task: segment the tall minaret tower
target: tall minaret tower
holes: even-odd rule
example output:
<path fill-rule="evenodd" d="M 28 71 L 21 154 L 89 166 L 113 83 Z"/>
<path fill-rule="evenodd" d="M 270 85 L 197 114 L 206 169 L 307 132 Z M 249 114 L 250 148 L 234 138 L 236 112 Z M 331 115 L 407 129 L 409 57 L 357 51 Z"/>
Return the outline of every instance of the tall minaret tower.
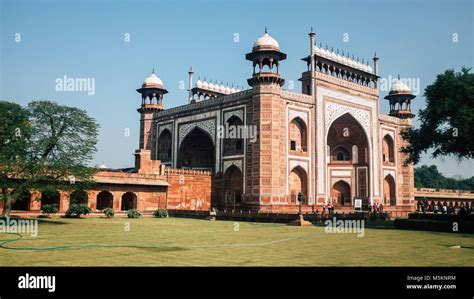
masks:
<path fill-rule="evenodd" d="M 169 93 L 164 87 L 162 80 L 157 76 L 155 74 L 153 69 L 152 74 L 146 78 L 143 83 L 141 88 L 136 91 L 140 93 L 142 98 L 141 107 L 137 111 L 141 114 L 140 125 L 140 135 L 139 148 L 144 149 L 151 150 L 151 135 L 149 134 L 151 126 L 152 119 L 155 112 L 163 110 L 162 100 L 164 94 Z"/>
<path fill-rule="evenodd" d="M 400 80 L 400 76 L 398 76 L 398 80 L 393 84 L 389 93 L 385 98 L 385 99 L 389 100 L 390 110 L 389 115 L 400 118 L 404 119 L 409 118 L 414 118 L 415 115 L 411 112 L 411 100 L 415 98 L 416 96 L 412 94 L 411 90 L 405 83 Z"/>
<path fill-rule="evenodd" d="M 163 110 L 163 95 L 169 92 L 164 87 L 162 80 L 157 76 L 155 74 L 153 69 L 152 74 L 145 79 L 141 87 L 137 90 L 141 95 L 141 106 L 137 110 L 140 114 L 140 125 L 139 148 L 135 154 L 136 157 L 135 166 L 138 172 L 154 172 L 151 153 L 152 147 L 153 118 L 155 113 Z"/>
<path fill-rule="evenodd" d="M 253 87 L 264 84 L 275 84 L 282 87 L 286 81 L 280 77 L 279 70 L 280 61 L 286 59 L 286 54 L 280 51 L 279 43 L 267 33 L 267 29 L 265 27 L 265 33 L 259 38 L 256 41 L 253 45 L 252 51 L 246 54 L 246 59 L 252 61 L 253 65 L 253 77 L 247 80 L 249 85 Z M 268 70 L 264 68 L 268 66 Z"/>

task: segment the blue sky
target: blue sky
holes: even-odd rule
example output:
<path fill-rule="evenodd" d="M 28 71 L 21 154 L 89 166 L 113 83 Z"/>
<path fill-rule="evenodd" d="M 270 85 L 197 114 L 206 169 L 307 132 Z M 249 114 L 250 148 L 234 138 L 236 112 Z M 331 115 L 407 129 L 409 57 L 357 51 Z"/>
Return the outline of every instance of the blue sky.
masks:
<path fill-rule="evenodd" d="M 139 94 L 135 91 L 153 67 L 169 91 L 164 100 L 165 108 L 186 104 L 188 92 L 180 87 L 180 79 L 187 85 L 187 71 L 191 65 L 195 72 L 195 77 L 247 87 L 246 80 L 252 73 L 251 64 L 243 58 L 267 25 L 270 34 L 278 40 L 283 51 L 289 55 L 280 68 L 284 79 L 295 81 L 295 90 L 300 91 L 298 79 L 307 66 L 300 59 L 308 54 L 308 31 L 312 25 L 317 33 L 316 40 L 362 59 L 371 59 L 375 50 L 379 57 L 379 75 L 385 78 L 398 76 L 419 79 L 422 90 L 446 69 L 473 65 L 473 1 L 309 1 L 110 1 L 1 0 L 0 98 L 25 105 L 32 100 L 47 99 L 63 104 L 83 108 L 101 124 L 98 152 L 93 163 L 104 163 L 111 167 L 125 167 L 133 165 L 133 153 L 138 145 L 139 115 L 136 111 L 140 103 Z M 89 95 L 85 92 L 59 92 L 55 91 L 56 79 L 65 76 L 95 78 L 95 95 Z M 451 158 L 432 160 L 425 157 L 421 164 L 436 164 L 445 175 L 461 174 L 466 177 L 474 175 L 474 161 L 458 162 Z M 411 105 L 415 112 L 425 105 L 421 92 Z M 381 93 L 381 112 L 388 113 L 384 89 Z M 124 42 L 125 33 L 130 35 L 130 42 Z M 15 42 L 16 33 L 20 34 L 21 42 Z M 345 33 L 350 37 L 348 42 L 342 41 Z M 459 42 L 453 42 L 453 34 L 457 34 Z M 128 127 L 131 135 L 124 134 Z M 235 41 L 236 32 L 240 40 Z"/>

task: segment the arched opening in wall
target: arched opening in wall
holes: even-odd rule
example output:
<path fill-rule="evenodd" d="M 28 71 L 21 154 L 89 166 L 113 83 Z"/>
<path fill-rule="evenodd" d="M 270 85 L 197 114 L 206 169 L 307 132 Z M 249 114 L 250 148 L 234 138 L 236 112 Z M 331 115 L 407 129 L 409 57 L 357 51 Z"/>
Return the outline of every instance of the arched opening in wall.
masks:
<path fill-rule="evenodd" d="M 224 193 L 223 201 L 225 208 L 233 208 L 238 207 L 242 205 L 243 189 L 243 175 L 238 166 L 232 165 L 225 171 L 224 176 L 223 187 Z"/>
<path fill-rule="evenodd" d="M 22 211 L 29 211 L 30 209 L 30 205 L 31 195 L 29 191 L 28 190 L 24 190 L 18 197 L 12 206 L 11 210 Z"/>
<path fill-rule="evenodd" d="M 327 144 L 330 157 L 327 166 L 333 169 L 344 168 L 345 172 L 349 166 L 353 169 L 351 180 L 355 187 L 355 193 L 350 195 L 362 198 L 364 204 L 370 196 L 370 178 L 371 174 L 370 169 L 370 162 L 369 139 L 365 130 L 359 122 L 349 113 L 345 113 L 333 121 L 327 132 Z M 357 157 L 350 155 L 352 154 L 357 155 Z"/>
<path fill-rule="evenodd" d="M 243 154 L 243 140 L 242 136 L 243 130 L 243 124 L 242 120 L 238 117 L 234 115 L 234 116 L 230 117 L 226 123 L 225 134 L 223 144 L 224 142 L 224 155 L 228 156 L 231 155 L 238 155 Z"/>
<path fill-rule="evenodd" d="M 43 207 L 45 205 L 53 205 L 57 207 L 59 210 L 60 202 L 60 194 L 57 190 L 50 188 L 46 188 L 48 189 L 41 190 L 41 207 Z"/>
<path fill-rule="evenodd" d="M 382 149 L 383 163 L 386 164 L 394 163 L 395 160 L 394 155 L 394 142 L 391 136 L 387 134 L 388 135 L 385 135 L 382 141 Z"/>
<path fill-rule="evenodd" d="M 390 175 L 387 175 L 384 180 L 384 191 L 383 189 L 384 195 L 384 200 L 385 204 L 388 204 L 392 206 L 396 205 L 396 197 L 395 182 L 394 178 Z"/>
<path fill-rule="evenodd" d="M 172 154 L 172 137 L 171 133 L 168 129 L 164 129 L 161 133 L 158 139 L 158 156 L 157 154 L 158 160 L 159 160 L 163 163 L 171 162 Z"/>
<path fill-rule="evenodd" d="M 96 208 L 98 210 L 102 210 L 106 208 L 113 208 L 113 196 L 111 192 L 107 191 L 102 191 L 97 195 Z"/>
<path fill-rule="evenodd" d="M 297 166 L 290 172 L 289 179 L 290 201 L 291 204 L 299 204 L 298 195 L 301 191 L 304 199 L 302 204 L 308 204 L 308 187 L 307 189 L 308 181 L 306 172 L 301 166 Z"/>
<path fill-rule="evenodd" d="M 352 202 L 351 197 L 351 190 L 350 186 L 347 182 L 340 180 L 334 184 L 332 189 L 331 192 L 332 203 L 335 205 L 347 206 L 351 206 Z"/>
<path fill-rule="evenodd" d="M 122 195 L 121 204 L 121 209 L 122 211 L 126 211 L 132 209 L 136 209 L 137 207 L 137 197 L 135 193 L 131 192 L 127 192 Z"/>
<path fill-rule="evenodd" d="M 213 142 L 210 136 L 205 132 L 201 129 L 196 127 L 186 136 L 182 142 L 178 152 L 177 167 L 180 168 L 195 169 L 210 170 L 214 170 L 214 153 L 215 151 Z"/>
<path fill-rule="evenodd" d="M 307 129 L 306 125 L 302 119 L 298 117 L 295 117 L 290 123 L 290 135 L 289 133 L 290 139 L 290 150 L 292 151 L 303 152 L 307 152 Z"/>
<path fill-rule="evenodd" d="M 341 146 L 340 146 L 333 150 L 333 151 L 331 155 L 331 159 L 332 161 L 341 162 L 350 162 L 351 160 L 351 155 L 349 151 L 345 147 Z"/>
<path fill-rule="evenodd" d="M 82 190 L 76 190 L 72 192 L 70 196 L 70 204 L 78 204 L 87 205 L 88 201 L 88 195 L 86 191 Z"/>

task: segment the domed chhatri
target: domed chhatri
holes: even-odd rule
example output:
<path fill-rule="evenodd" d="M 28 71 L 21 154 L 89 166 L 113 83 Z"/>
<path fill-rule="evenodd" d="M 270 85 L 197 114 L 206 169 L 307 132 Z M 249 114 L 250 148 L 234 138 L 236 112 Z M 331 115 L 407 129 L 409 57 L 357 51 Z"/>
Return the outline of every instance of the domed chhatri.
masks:
<path fill-rule="evenodd" d="M 163 81 L 157 76 L 153 70 L 151 75 L 145 78 L 141 87 L 136 91 L 141 94 L 142 98 L 142 105 L 138 110 L 139 112 L 148 111 L 152 112 L 157 110 L 159 111 L 163 110 L 162 102 L 164 94 L 169 93 L 164 87 Z"/>
<path fill-rule="evenodd" d="M 389 101 L 390 111 L 389 115 L 394 116 L 400 118 L 412 118 L 416 116 L 411 112 L 411 102 L 416 96 L 412 94 L 412 92 L 408 86 L 404 82 L 400 80 L 400 75 L 392 86 L 388 95 L 384 97 Z"/>
<path fill-rule="evenodd" d="M 265 33 L 260 37 L 256 41 L 253 45 L 252 51 L 246 54 L 246 59 L 252 61 L 253 69 L 252 78 L 247 80 L 248 84 L 253 87 L 259 85 L 276 84 L 280 86 L 284 85 L 285 80 L 280 77 L 279 68 L 280 62 L 286 59 L 286 54 L 280 51 L 279 43 L 272 37 L 268 33 L 265 27 Z"/>

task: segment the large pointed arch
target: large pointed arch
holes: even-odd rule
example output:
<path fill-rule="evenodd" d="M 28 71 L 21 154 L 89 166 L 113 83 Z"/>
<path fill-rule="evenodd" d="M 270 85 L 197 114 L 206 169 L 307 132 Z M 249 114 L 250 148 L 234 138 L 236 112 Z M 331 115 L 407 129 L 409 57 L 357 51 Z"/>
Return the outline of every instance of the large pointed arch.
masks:
<path fill-rule="evenodd" d="M 351 187 L 349 183 L 343 180 L 338 180 L 340 181 L 335 182 L 332 187 L 331 190 L 331 198 L 333 205 L 349 206 L 352 204 L 351 193 Z"/>
<path fill-rule="evenodd" d="M 332 169 L 347 169 L 351 167 L 350 175 L 352 179 L 355 194 L 351 194 L 352 197 L 355 196 L 368 200 L 370 197 L 371 190 L 370 186 L 371 164 L 370 138 L 363 126 L 350 112 L 346 112 L 333 120 L 326 133 L 327 157 L 328 155 L 327 164 Z M 332 193 L 332 186 L 327 186 Z M 328 184 L 332 180 L 328 177 Z M 331 172 L 327 171 L 329 176 Z"/>
<path fill-rule="evenodd" d="M 289 174 L 288 185 L 290 194 L 290 204 L 299 204 L 298 199 L 298 193 L 302 193 L 304 199 L 302 204 L 308 204 L 308 176 L 306 170 L 302 167 L 298 165 L 291 170 Z"/>
<path fill-rule="evenodd" d="M 215 149 L 213 141 L 210 135 L 205 131 L 198 127 L 194 127 L 184 138 L 179 148 L 177 158 L 177 168 L 206 169 L 214 170 L 215 158 Z"/>
<path fill-rule="evenodd" d="M 172 135 L 171 131 L 167 128 L 166 128 L 161 131 L 161 132 L 158 138 L 157 158 L 163 163 L 167 163 L 172 161 Z"/>
<path fill-rule="evenodd" d="M 243 193 L 243 176 L 242 172 L 238 166 L 234 165 L 230 165 L 225 171 L 223 177 L 223 200 L 222 205 L 226 208 L 233 208 L 238 207 L 242 205 Z"/>
<path fill-rule="evenodd" d="M 384 178 L 383 191 L 383 198 L 385 205 L 390 204 L 388 205 L 395 206 L 396 204 L 396 187 L 395 180 L 391 174 L 389 174 Z"/>

